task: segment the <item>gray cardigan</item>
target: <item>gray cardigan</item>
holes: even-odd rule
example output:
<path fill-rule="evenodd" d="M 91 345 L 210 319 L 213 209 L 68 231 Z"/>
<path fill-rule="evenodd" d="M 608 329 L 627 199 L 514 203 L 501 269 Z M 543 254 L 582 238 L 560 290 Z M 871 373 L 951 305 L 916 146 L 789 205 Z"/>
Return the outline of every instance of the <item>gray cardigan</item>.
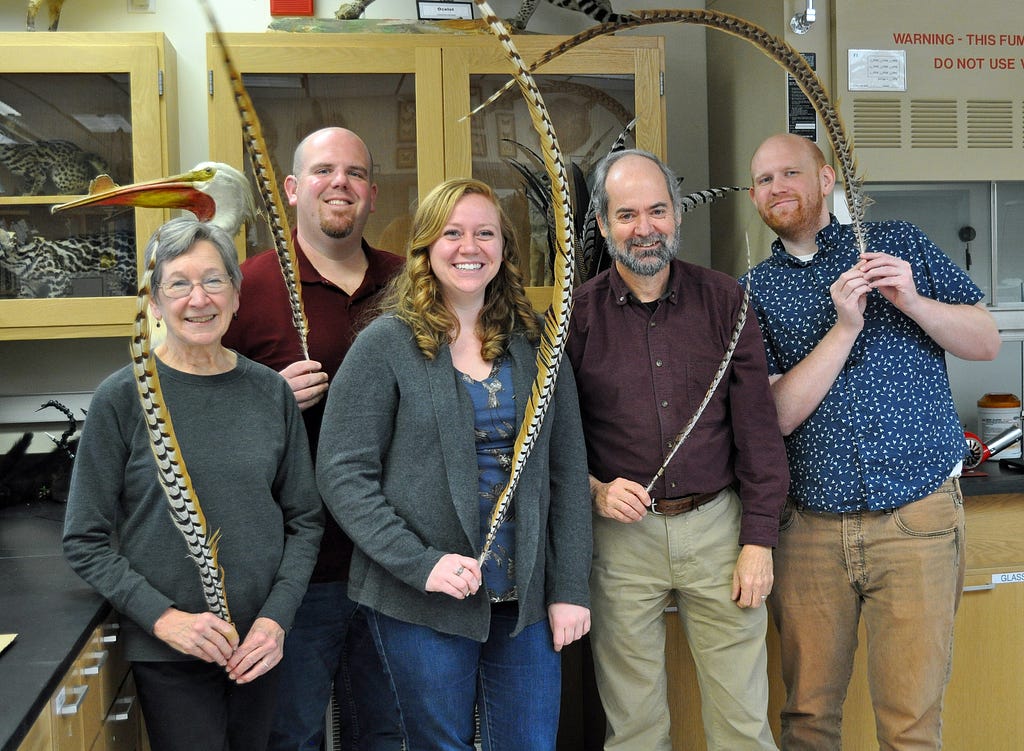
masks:
<path fill-rule="evenodd" d="M 329 389 L 317 459 L 317 479 L 325 505 L 357 545 L 350 572 L 349 594 L 355 600 L 389 616 L 481 641 L 488 637 L 490 604 L 482 593 L 461 601 L 442 594 L 425 592 L 427 576 L 444 553 L 479 557 L 478 475 L 472 402 L 458 382 L 447 345 L 431 361 L 423 357 L 406 324 L 391 316 L 378 318 L 358 336 Z M 561 367 L 554 397 L 515 494 L 517 583 L 520 615 L 515 632 L 546 617 L 546 607 L 555 601 L 590 606 L 588 581 L 592 546 L 590 501 L 585 449 L 572 368 Z M 521 335 L 515 335 L 509 344 L 518 420 L 520 425 L 536 371 L 536 349 Z"/>
<path fill-rule="evenodd" d="M 323 522 L 304 426 L 296 401 L 284 379 L 272 370 L 239 356 L 236 367 L 225 374 L 202 376 L 177 371 L 157 360 L 163 395 L 173 419 L 179 445 L 210 530 L 219 532 L 219 561 L 224 570 L 224 584 L 231 615 L 243 639 L 256 618 L 264 615 L 288 630 L 306 587 L 317 553 Z M 66 511 L 63 545 L 70 566 L 126 617 L 120 623 L 130 661 L 192 660 L 152 635 L 154 623 L 169 606 L 193 613 L 208 611 L 197 568 L 187 553 L 185 538 L 173 524 L 167 500 L 159 480 L 142 413 L 131 365 L 105 379 L 93 396 L 78 448 Z"/>

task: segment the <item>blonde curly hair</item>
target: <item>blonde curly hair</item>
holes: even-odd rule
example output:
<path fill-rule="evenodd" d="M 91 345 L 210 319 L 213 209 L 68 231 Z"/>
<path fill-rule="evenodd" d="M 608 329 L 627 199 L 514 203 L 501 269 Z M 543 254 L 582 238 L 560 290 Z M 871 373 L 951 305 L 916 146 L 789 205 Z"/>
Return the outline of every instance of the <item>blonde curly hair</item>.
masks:
<path fill-rule="evenodd" d="M 458 334 L 459 320 L 446 305 L 443 294 L 429 261 L 430 246 L 440 237 L 458 201 L 466 195 L 482 195 L 493 203 L 498 212 L 503 243 L 502 262 L 496 276 L 486 287 L 484 304 L 479 314 L 476 329 L 482 343 L 481 354 L 484 361 L 491 362 L 503 353 L 513 332 L 522 331 L 533 344 L 540 340 L 540 325 L 536 314 L 526 295 L 519 265 L 519 250 L 514 229 L 490 185 L 474 179 L 457 177 L 438 184 L 420 203 L 413 220 L 404 269 L 391 282 L 382 300 L 382 308 L 410 326 L 419 348 L 427 359 L 434 359 L 443 344 L 451 343 Z"/>

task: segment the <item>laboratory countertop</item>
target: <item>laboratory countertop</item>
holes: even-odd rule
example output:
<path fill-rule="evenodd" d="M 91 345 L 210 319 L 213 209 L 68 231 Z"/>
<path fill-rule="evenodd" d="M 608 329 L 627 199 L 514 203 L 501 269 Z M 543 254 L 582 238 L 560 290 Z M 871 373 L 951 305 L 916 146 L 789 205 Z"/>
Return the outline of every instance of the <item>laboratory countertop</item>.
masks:
<path fill-rule="evenodd" d="M 15 751 L 94 629 L 107 615 L 110 606 L 72 571 L 60 553 L 64 506 L 58 503 L 37 502 L 0 509 L 0 633 L 18 635 L 0 657 L 0 751 Z"/>

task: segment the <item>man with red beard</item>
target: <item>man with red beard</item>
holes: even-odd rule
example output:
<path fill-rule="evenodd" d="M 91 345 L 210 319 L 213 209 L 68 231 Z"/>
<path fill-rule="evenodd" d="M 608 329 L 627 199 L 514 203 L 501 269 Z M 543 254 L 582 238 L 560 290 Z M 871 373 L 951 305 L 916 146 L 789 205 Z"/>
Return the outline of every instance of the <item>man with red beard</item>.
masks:
<path fill-rule="evenodd" d="M 743 292 L 732 277 L 676 259 L 682 210 L 677 177 L 651 153 L 629 150 L 610 154 L 594 171 L 594 199 L 599 228 L 608 243 L 613 265 L 576 291 L 566 350 L 576 377 L 587 448 L 594 517 L 594 557 L 591 578 L 593 650 L 598 688 L 609 726 L 604 749 L 622 751 L 671 751 L 665 663 L 665 607 L 676 605 L 700 681 L 705 738 L 709 749 L 775 749 L 767 718 L 766 609 L 761 606 L 773 583 L 772 548 L 778 540 L 778 521 L 788 485 L 784 448 L 768 383 L 763 347 L 752 316 L 743 327 L 730 365 L 695 427 L 660 475 L 659 469 L 700 404 L 727 349 L 741 309 Z"/>
<path fill-rule="evenodd" d="M 276 252 L 270 251 L 251 257 L 242 264 L 241 302 L 236 318 L 223 340 L 225 346 L 279 371 L 288 382 L 302 410 L 314 462 L 328 386 L 383 287 L 403 263 L 402 257 L 370 247 L 362 235 L 377 196 L 371 155 L 362 139 L 350 130 L 330 126 L 307 135 L 294 151 L 293 173 L 285 177 L 284 188 L 289 204 L 295 207 L 296 225 L 293 234 L 302 298 L 309 325 L 308 346 L 311 359 L 303 358 Z M 343 748 L 365 751 L 402 751 L 396 704 L 362 611 L 347 595 L 348 572 L 353 546 L 329 513 L 325 515 L 325 529 L 316 566 L 285 645 L 277 712 L 269 746 L 270 751 L 320 749 L 324 733 L 324 719 L 332 687 L 341 712 Z"/>
<path fill-rule="evenodd" d="M 945 352 L 970 360 L 993 360 L 1001 346 L 998 331 L 976 284 L 917 228 L 905 222 L 866 223 L 869 252 L 859 252 L 851 227 L 840 225 L 825 205 L 836 175 L 814 143 L 796 134 L 768 138 L 753 155 L 751 196 L 764 222 L 778 234 L 770 257 L 750 271 L 752 298 L 765 342 L 772 390 L 786 444 L 792 481 L 775 558 L 776 583 L 769 604 L 781 637 L 782 668 L 788 696 L 782 714 L 782 747 L 788 751 L 841 749 L 842 707 L 852 669 L 860 617 L 864 617 L 868 635 L 868 678 L 881 748 L 938 749 L 941 744 L 941 708 L 952 659 L 953 620 L 962 589 L 965 542 L 962 500 L 958 480 L 967 445 L 952 399 L 945 364 Z"/>

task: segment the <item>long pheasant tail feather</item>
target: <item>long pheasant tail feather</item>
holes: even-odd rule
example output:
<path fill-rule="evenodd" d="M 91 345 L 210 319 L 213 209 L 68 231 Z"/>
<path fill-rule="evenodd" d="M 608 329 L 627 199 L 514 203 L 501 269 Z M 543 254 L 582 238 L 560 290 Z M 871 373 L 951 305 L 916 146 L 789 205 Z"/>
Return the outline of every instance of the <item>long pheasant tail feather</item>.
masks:
<path fill-rule="evenodd" d="M 852 141 L 847 135 L 841 117 L 816 74 L 799 52 L 784 40 L 774 36 L 761 27 L 736 16 L 716 11 L 701 9 L 636 10 L 633 16 L 620 21 L 598 24 L 566 40 L 547 51 L 534 62 L 530 69 L 535 70 L 561 55 L 593 38 L 636 27 L 664 23 L 687 23 L 715 28 L 752 43 L 790 74 L 808 98 L 821 118 L 842 173 L 855 236 L 862 251 L 867 249 L 867 240 L 863 224 L 866 202 L 863 193 L 863 180 L 858 176 Z"/>
<path fill-rule="evenodd" d="M 697 409 L 674 439 L 670 451 L 655 474 L 646 487 L 648 494 L 652 491 L 656 483 L 663 475 L 678 450 L 689 436 L 726 374 L 747 319 L 748 314 L 753 272 L 751 261 L 751 252 L 749 242 L 746 247 L 747 273 L 742 301 L 732 333 L 724 355 Z M 746 190 L 742 188 L 726 188 L 725 191 L 734 190 Z"/>
<path fill-rule="evenodd" d="M 207 0 L 200 0 L 218 45 L 222 52 L 223 62 L 228 73 L 242 125 L 244 146 L 250 161 L 259 193 L 265 206 L 285 284 L 287 289 L 294 327 L 297 331 L 303 356 L 308 360 L 308 323 L 304 310 L 301 294 L 301 286 L 297 277 L 298 262 L 285 209 L 255 107 L 245 87 L 240 73 L 235 66 L 226 43 Z"/>
<path fill-rule="evenodd" d="M 205 600 L 210 611 L 230 623 L 231 618 L 224 587 L 224 572 L 218 561 L 217 543 L 220 532 L 209 533 L 206 519 L 193 488 L 190 476 L 180 453 L 172 422 L 163 397 L 155 360 L 150 348 L 150 332 L 146 313 L 149 306 L 153 265 L 152 259 L 138 293 L 134 332 L 130 345 L 134 374 L 151 447 L 157 466 L 159 480 L 167 498 L 173 522 L 184 537 L 189 555 L 197 566 Z"/>
<path fill-rule="evenodd" d="M 700 206 L 709 204 L 728 197 L 731 193 L 740 192 L 745 192 L 749 188 L 733 186 L 724 186 L 722 187 L 715 187 L 693 192 L 682 197 L 682 209 L 684 213 L 688 212 Z"/>
<path fill-rule="evenodd" d="M 724 355 L 697 409 L 673 441 L 671 449 L 656 473 L 646 487 L 647 493 L 651 492 L 655 484 L 663 475 L 678 450 L 689 436 L 702 415 L 724 377 L 727 371 L 739 340 L 740 335 L 746 322 L 750 295 L 750 279 L 748 274 L 747 282 L 736 322 Z"/>
<path fill-rule="evenodd" d="M 513 462 L 508 483 L 500 495 L 489 518 L 487 531 L 479 559 L 482 564 L 488 557 L 500 524 L 508 517 L 513 496 L 527 459 L 537 438 L 554 390 L 568 330 L 574 269 L 571 201 L 568 176 L 552 122 L 536 82 L 529 73 L 505 26 L 485 0 L 474 0 L 490 30 L 496 36 L 513 67 L 515 79 L 527 103 L 534 127 L 539 137 L 544 164 L 550 178 L 557 249 L 553 273 L 555 281 L 552 304 L 545 315 L 545 322 L 537 357 L 537 374 L 513 448 Z"/>

